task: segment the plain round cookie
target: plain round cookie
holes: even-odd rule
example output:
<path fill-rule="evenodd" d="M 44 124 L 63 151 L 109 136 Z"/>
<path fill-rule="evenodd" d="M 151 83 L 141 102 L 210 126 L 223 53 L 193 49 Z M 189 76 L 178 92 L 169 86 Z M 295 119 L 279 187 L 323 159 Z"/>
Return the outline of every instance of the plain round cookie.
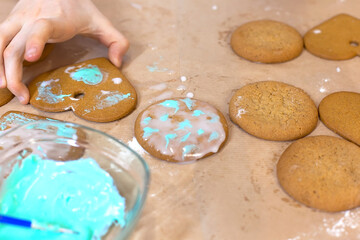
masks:
<path fill-rule="evenodd" d="M 264 81 L 246 85 L 235 92 L 229 104 L 229 111 L 231 120 L 239 126 L 245 131 L 250 134 L 263 139 L 279 141 L 284 141 L 297 139 L 305 136 L 313 131 L 317 124 L 318 118 L 318 112 L 316 106 L 311 98 L 301 89 L 281 82 L 271 81 Z"/>
<path fill-rule="evenodd" d="M 231 39 L 231 46 L 235 53 L 244 58 L 253 62 L 270 63 L 278 63 L 288 61 L 295 58 L 300 55 L 303 49 L 303 39 L 297 30 L 286 24 L 271 20 L 260 20 L 246 23 L 237 28 L 233 33 Z"/>
<path fill-rule="evenodd" d="M 340 138 L 329 136 L 315 136 L 301 139 L 291 144 L 284 152 L 281 156 L 277 164 L 277 176 L 280 184 L 285 191 L 296 200 L 310 207 L 330 212 L 334 212 L 346 210 L 360 206 L 360 148 L 356 145 Z"/>
<path fill-rule="evenodd" d="M 360 145 L 360 94 L 353 92 L 337 92 L 331 94 L 327 96 L 320 102 L 319 107 L 319 113 L 321 121 L 330 129 L 338 134 L 343 137 L 359 145 Z"/>
<path fill-rule="evenodd" d="M 304 39 L 305 48 L 311 53 L 319 57 L 332 60 L 343 60 L 350 59 L 360 54 L 360 20 L 349 15 L 345 14 L 339 14 L 311 29 L 305 34 Z"/>
<path fill-rule="evenodd" d="M 148 107 L 138 115 L 135 124 L 135 136 L 140 145 L 148 152 L 152 155 L 163 160 L 175 162 L 185 162 L 194 161 L 208 156 L 219 151 L 225 143 L 228 135 L 228 129 L 226 121 L 222 113 L 208 103 L 193 99 L 187 98 L 174 98 L 160 101 Z"/>

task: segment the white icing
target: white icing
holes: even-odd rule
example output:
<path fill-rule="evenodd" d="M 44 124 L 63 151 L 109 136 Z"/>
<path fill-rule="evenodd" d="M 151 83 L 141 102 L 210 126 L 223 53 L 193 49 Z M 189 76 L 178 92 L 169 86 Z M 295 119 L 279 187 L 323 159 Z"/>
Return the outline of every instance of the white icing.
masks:
<path fill-rule="evenodd" d="M 122 81 L 122 79 L 118 77 L 117 78 L 113 78 L 112 80 L 114 84 L 120 84 Z"/>
<path fill-rule="evenodd" d="M 184 85 L 179 85 L 177 88 L 178 91 L 182 91 L 186 90 L 186 86 Z"/>
<path fill-rule="evenodd" d="M 186 95 L 186 97 L 191 98 L 195 97 L 193 96 L 195 95 L 191 92 L 188 92 Z"/>

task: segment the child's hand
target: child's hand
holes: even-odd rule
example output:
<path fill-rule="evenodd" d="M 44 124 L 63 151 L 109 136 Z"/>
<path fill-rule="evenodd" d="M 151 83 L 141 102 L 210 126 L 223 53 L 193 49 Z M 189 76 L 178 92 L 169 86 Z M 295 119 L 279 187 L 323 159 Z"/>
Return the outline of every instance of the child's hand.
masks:
<path fill-rule="evenodd" d="M 29 92 L 26 86 L 22 82 L 22 64 L 24 59 L 30 62 L 33 62 L 39 59 L 42 53 L 45 43 L 53 43 L 65 41 L 79 34 L 95 38 L 105 45 L 109 48 L 109 58 L 113 64 L 119 67 L 121 64 L 121 60 L 129 46 L 127 39 L 113 27 L 109 20 L 102 14 L 90 0 L 20 0 L 7 18 L 0 26 L 0 52 L 2 53 L 0 59 L 0 87 L 6 87 L 19 99 L 22 104 L 27 104 L 29 100 Z"/>

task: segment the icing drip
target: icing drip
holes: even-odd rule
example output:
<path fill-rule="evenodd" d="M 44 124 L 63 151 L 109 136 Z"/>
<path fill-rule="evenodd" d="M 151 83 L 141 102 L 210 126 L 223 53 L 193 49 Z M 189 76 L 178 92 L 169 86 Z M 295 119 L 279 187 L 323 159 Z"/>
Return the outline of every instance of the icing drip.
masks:
<path fill-rule="evenodd" d="M 144 133 L 141 137 L 151 146 L 162 153 L 164 155 L 171 156 L 178 161 L 188 161 L 195 160 L 202 157 L 211 152 L 217 152 L 226 137 L 226 133 L 220 119 L 217 110 L 208 104 L 195 100 L 186 98 L 175 100 L 165 100 L 155 105 L 151 106 L 143 112 L 140 121 L 140 126 Z"/>

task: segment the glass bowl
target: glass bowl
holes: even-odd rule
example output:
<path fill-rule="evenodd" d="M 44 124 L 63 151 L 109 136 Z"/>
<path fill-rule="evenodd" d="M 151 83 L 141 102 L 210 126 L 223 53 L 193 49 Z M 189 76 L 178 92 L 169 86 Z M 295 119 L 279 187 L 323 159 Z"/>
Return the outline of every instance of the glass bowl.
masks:
<path fill-rule="evenodd" d="M 56 121 L 37 121 L 21 126 L 12 129 L 0 136 L 0 187 L 5 177 L 9 175 L 16 162 L 20 161 L 32 153 L 38 155 L 43 159 L 48 159 L 60 161 L 66 161 L 75 160 L 81 158 L 90 157 L 97 161 L 100 167 L 109 173 L 112 177 L 120 195 L 124 197 L 126 201 L 125 218 L 126 223 L 124 227 L 117 225 L 112 225 L 106 235 L 101 238 L 103 240 L 121 240 L 125 239 L 129 236 L 135 225 L 142 209 L 148 190 L 150 176 L 148 167 L 145 161 L 135 152 L 123 143 L 112 137 L 102 132 L 80 125 Z"/>

